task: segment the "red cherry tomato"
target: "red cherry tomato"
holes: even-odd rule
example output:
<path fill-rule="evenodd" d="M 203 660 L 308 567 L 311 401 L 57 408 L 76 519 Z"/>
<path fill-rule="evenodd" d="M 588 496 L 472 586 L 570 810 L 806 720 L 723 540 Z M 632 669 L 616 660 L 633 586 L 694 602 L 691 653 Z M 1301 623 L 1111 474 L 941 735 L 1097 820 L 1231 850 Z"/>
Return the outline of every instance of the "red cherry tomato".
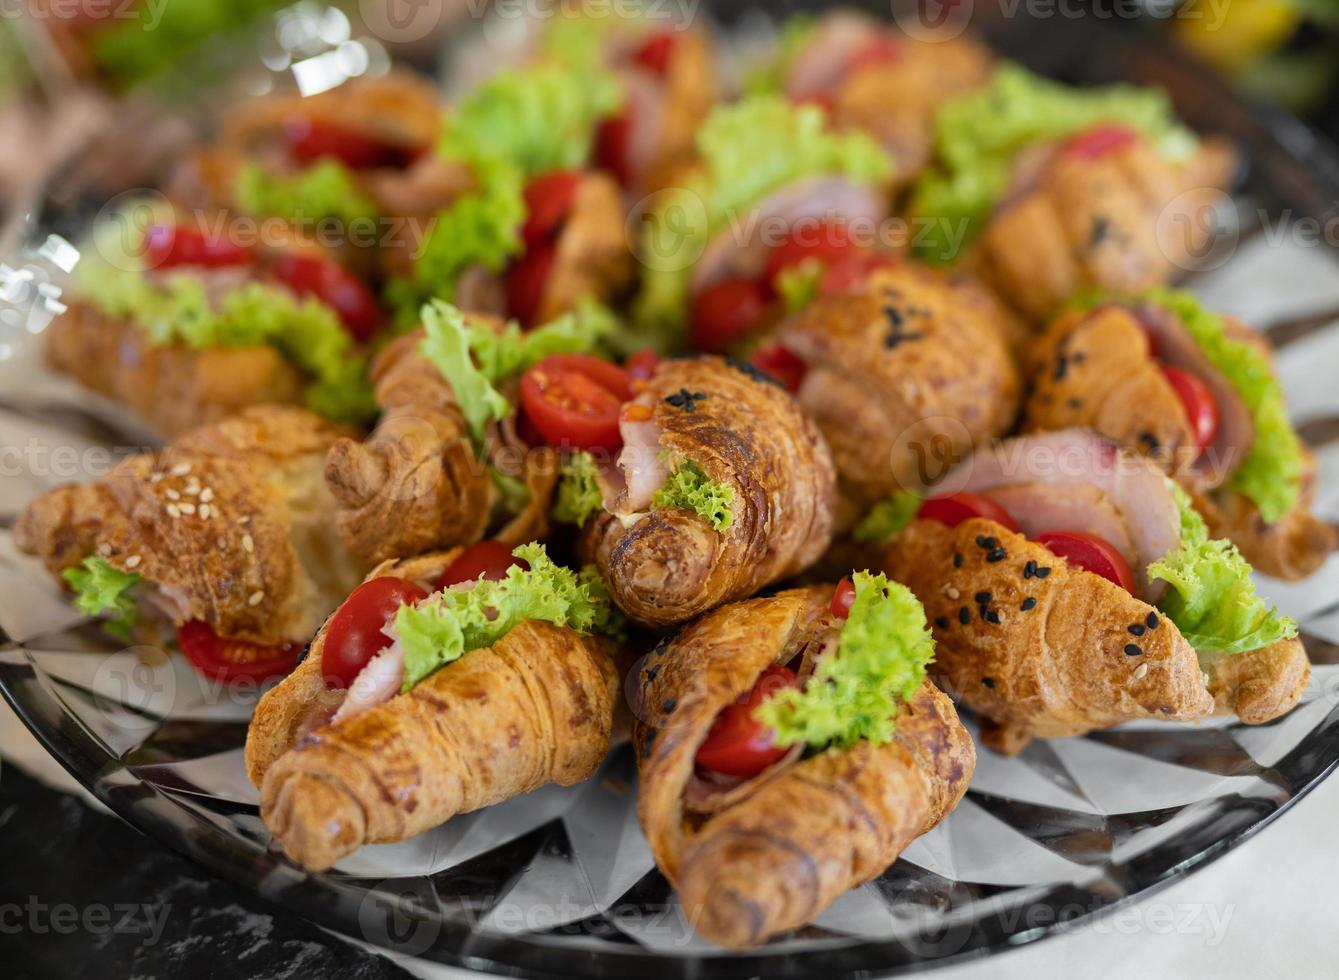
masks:
<path fill-rule="evenodd" d="M 654 350 L 646 349 L 637 352 L 627 359 L 624 365 L 624 369 L 631 381 L 648 381 L 653 375 L 660 364 L 660 356 Z"/>
<path fill-rule="evenodd" d="M 1220 419 L 1218 406 L 1212 392 L 1202 379 L 1192 373 L 1164 364 L 1160 369 L 1180 400 L 1195 437 L 1197 448 L 1202 452 L 1213 443 L 1218 432 Z"/>
<path fill-rule="evenodd" d="M 528 563 L 514 556 L 510 547 L 496 540 L 488 539 L 479 542 L 467 548 L 442 572 L 436 584 L 438 591 L 458 584 L 475 581 L 481 578 L 494 581 L 505 579 L 509 567 L 516 566 L 528 571 Z"/>
<path fill-rule="evenodd" d="M 274 263 L 274 276 L 300 296 L 314 296 L 337 314 L 352 337 L 360 343 L 370 340 L 381 324 L 382 314 L 374 294 L 365 284 L 337 262 L 324 256 L 291 254 L 284 254 Z"/>
<path fill-rule="evenodd" d="M 790 350 L 779 343 L 773 343 L 762 347 L 754 353 L 749 362 L 780 382 L 792 393 L 798 392 L 807 370 L 807 364 Z"/>
<path fill-rule="evenodd" d="M 543 174 L 533 179 L 526 188 L 524 194 L 527 216 L 521 235 L 527 247 L 533 247 L 554 237 L 571 211 L 582 179 L 582 173 L 574 170 L 560 170 Z"/>
<path fill-rule="evenodd" d="M 774 282 L 780 273 L 809 259 L 815 259 L 827 266 L 859 249 L 852 239 L 850 230 L 846 222 L 840 219 L 827 219 L 816 225 L 807 223 L 802 227 L 792 229 L 781 243 L 774 247 L 768 257 L 764 278 L 769 282 Z"/>
<path fill-rule="evenodd" d="M 352 128 L 329 120 L 312 119 L 304 116 L 294 116 L 284 121 L 283 130 L 289 154 L 294 161 L 303 166 L 309 166 L 324 158 L 333 158 L 354 170 L 406 165 L 409 154 Z"/>
<path fill-rule="evenodd" d="M 150 267 L 164 269 L 179 266 L 195 266 L 207 268 L 217 268 L 247 265 L 254 261 L 254 253 L 248 248 L 225 240 L 209 237 L 201 230 L 174 224 L 155 224 L 148 229 L 145 240 L 146 256 Z"/>
<path fill-rule="evenodd" d="M 631 119 L 628 112 L 606 118 L 601 122 L 595 134 L 593 148 L 593 160 L 596 166 L 613 174 L 621 185 L 626 186 L 630 184 L 633 177 L 629 151 L 629 143 L 631 128 Z"/>
<path fill-rule="evenodd" d="M 724 280 L 703 290 L 693 301 L 691 315 L 691 341 L 698 350 L 709 353 L 722 353 L 743 339 L 765 314 L 770 301 L 768 291 L 759 283 L 753 280 L 739 278 Z"/>
<path fill-rule="evenodd" d="M 995 522 L 1014 532 L 1018 532 L 1018 526 L 1006 510 L 988 497 L 968 492 L 961 492 L 926 499 L 917 510 L 917 518 L 937 521 L 953 528 L 967 519 L 984 518 Z"/>
<path fill-rule="evenodd" d="M 881 268 L 890 268 L 896 266 L 899 260 L 891 257 L 868 254 L 860 254 L 839 259 L 829 265 L 820 283 L 819 292 L 823 296 L 852 291 L 861 286 L 872 273 Z"/>
<path fill-rule="evenodd" d="M 294 666 L 303 646 L 299 643 L 266 646 L 241 640 L 221 638 L 205 621 L 193 620 L 180 625 L 178 632 L 178 644 L 184 656 L 201 675 L 216 681 L 233 682 L 242 680 L 261 681 L 288 673 Z"/>
<path fill-rule="evenodd" d="M 509 266 L 506 275 L 506 290 L 509 315 L 526 327 L 534 326 L 541 309 L 545 291 L 556 257 L 556 245 L 552 243 L 543 243 L 529 250 Z"/>
<path fill-rule="evenodd" d="M 837 586 L 830 604 L 830 611 L 833 616 L 845 620 L 849 615 L 856 598 L 856 591 L 852 578 L 849 576 L 842 579 Z"/>
<path fill-rule="evenodd" d="M 1134 577 L 1125 559 L 1111 544 L 1101 537 L 1084 532 L 1072 531 L 1053 531 L 1038 535 L 1034 540 L 1068 562 L 1113 582 L 1133 594 L 1136 587 Z"/>
<path fill-rule="evenodd" d="M 767 667 L 749 693 L 721 710 L 714 721 L 706 738 L 696 753 L 695 761 L 702 768 L 709 771 L 742 778 L 747 778 L 758 774 L 784 756 L 789 749 L 773 745 L 774 732 L 753 717 L 753 711 L 771 695 L 786 688 L 799 686 L 795 673 L 783 665 Z"/>
<path fill-rule="evenodd" d="M 848 60 L 846 70 L 848 76 L 867 69 L 882 66 L 896 61 L 902 55 L 902 46 L 897 37 L 886 34 L 882 34 L 863 44 Z"/>
<path fill-rule="evenodd" d="M 649 36 L 631 56 L 634 62 L 653 74 L 663 78 L 668 74 L 670 62 L 677 45 L 678 38 L 672 31 L 666 31 Z"/>
<path fill-rule="evenodd" d="M 1081 159 L 1094 160 L 1124 148 L 1139 140 L 1140 136 L 1137 131 L 1121 124 L 1103 124 L 1091 128 L 1071 138 L 1063 145 L 1062 154 Z"/>
<path fill-rule="evenodd" d="M 369 580 L 354 590 L 332 616 L 327 629 L 322 658 L 322 670 L 327 686 L 348 688 L 370 660 L 391 643 L 384 630 L 401 606 L 427 598 L 427 591 L 413 582 L 391 576 Z"/>
<path fill-rule="evenodd" d="M 521 382 L 521 405 L 526 416 L 548 444 L 568 449 L 615 451 L 623 444 L 618 422 L 621 405 L 632 398 L 631 381 L 623 369 L 593 356 L 573 354 L 548 356 L 524 373 Z"/>

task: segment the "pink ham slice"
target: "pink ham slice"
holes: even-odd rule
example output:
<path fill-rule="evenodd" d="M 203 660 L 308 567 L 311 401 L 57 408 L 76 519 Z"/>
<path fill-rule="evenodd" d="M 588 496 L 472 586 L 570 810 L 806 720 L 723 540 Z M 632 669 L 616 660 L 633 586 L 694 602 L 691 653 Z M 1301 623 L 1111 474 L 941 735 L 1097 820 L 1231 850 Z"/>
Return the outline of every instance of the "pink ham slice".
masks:
<path fill-rule="evenodd" d="M 1007 440 L 989 449 L 979 451 L 945 478 L 945 487 L 1014 501 L 1010 513 L 1030 537 L 1048 530 L 1081 529 L 1108 535 L 1096 529 L 1111 525 L 1111 511 L 1118 515 L 1127 533 L 1123 537 L 1111 526 L 1112 544 L 1124 553 L 1121 541 L 1126 540 L 1134 558 L 1130 563 L 1140 586 L 1140 595 L 1152 603 L 1160 596 L 1165 583 L 1147 581 L 1146 567 L 1180 545 L 1180 516 L 1169 480 L 1149 459 L 1119 451 L 1115 444 L 1086 430 L 1070 429 Z M 1087 495 L 1091 508 L 1080 527 L 1052 522 L 1080 520 L 1085 488 L 1096 489 L 1101 497 Z"/>
<path fill-rule="evenodd" d="M 622 477 L 622 487 L 617 487 L 617 479 L 609 480 L 607 490 L 616 488 L 621 490 L 620 499 L 612 500 L 606 497 L 606 506 L 612 511 L 623 514 L 637 513 L 650 508 L 655 492 L 663 486 L 669 475 L 668 463 L 661 454 L 660 441 L 663 431 L 653 419 L 642 421 L 630 421 L 625 418 L 619 422 L 624 444 L 618 459 L 617 468 Z M 640 400 L 634 404 L 646 404 Z"/>
<path fill-rule="evenodd" d="M 629 124 L 627 143 L 627 163 L 634 186 L 645 177 L 648 170 L 655 162 L 660 140 L 662 120 L 665 114 L 667 97 L 663 83 L 642 71 L 629 70 L 619 74 L 624 86 Z"/>
<path fill-rule="evenodd" d="M 851 12 L 841 12 L 825 17 L 816 34 L 793 60 L 785 82 L 785 90 L 788 97 L 798 99 L 824 94 L 841 81 L 853 56 L 866 44 L 882 31 L 880 25 L 865 16 Z"/>
<path fill-rule="evenodd" d="M 400 692 L 404 678 L 404 651 L 397 642 L 377 654 L 363 667 L 348 690 L 343 702 L 331 720 L 336 723 L 386 702 Z"/>

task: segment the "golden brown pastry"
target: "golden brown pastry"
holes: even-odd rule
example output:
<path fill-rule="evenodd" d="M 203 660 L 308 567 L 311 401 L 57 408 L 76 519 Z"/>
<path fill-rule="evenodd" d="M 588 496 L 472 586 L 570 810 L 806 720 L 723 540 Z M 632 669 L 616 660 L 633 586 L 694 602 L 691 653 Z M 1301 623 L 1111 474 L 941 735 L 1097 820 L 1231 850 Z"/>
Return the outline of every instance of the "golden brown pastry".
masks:
<path fill-rule="evenodd" d="M 681 622 L 723 602 L 741 598 L 807 567 L 821 555 L 832 537 L 836 490 L 832 459 L 818 431 L 783 387 L 748 366 L 711 357 L 664 361 L 623 415 L 624 446 L 614 478 L 623 485 L 606 493 L 607 510 L 586 525 L 581 542 L 583 557 L 597 565 L 616 603 L 636 622 L 657 627 Z M 728 500 L 729 518 L 712 522 L 687 506 L 656 503 L 657 494 L 681 473 L 692 473 Z"/>
<path fill-rule="evenodd" d="M 935 826 L 962 798 L 974 769 L 975 751 L 948 698 L 926 680 L 898 712 L 892 740 L 880 746 L 862 739 L 847 748 L 831 746 L 801 760 L 798 749 L 757 776 L 726 788 L 706 781 L 695 769 L 695 757 L 721 710 L 749 692 L 767 667 L 792 661 L 826 626 L 831 586 L 818 586 L 723 606 L 693 623 L 647 659 L 634 737 L 639 767 L 638 815 L 659 868 L 678 889 L 685 914 L 702 936 L 730 949 L 756 945 L 812 919 L 844 891 L 880 874 L 913 839 Z"/>
<path fill-rule="evenodd" d="M 633 281 L 633 260 L 625 225 L 625 213 L 618 185 L 607 174 L 589 171 L 582 176 L 571 211 L 558 236 L 553 264 L 545 284 L 537 311 L 530 320 L 530 325 L 544 323 L 574 309 L 585 299 L 608 301 L 616 297 Z"/>
<path fill-rule="evenodd" d="M 221 637 L 267 646 L 306 642 L 367 568 L 345 550 L 334 532 L 334 505 L 320 477 L 329 446 L 348 431 L 300 408 L 252 407 L 224 421 L 187 433 L 160 452 L 132 456 L 93 484 L 58 488 L 30 502 L 14 526 L 14 541 L 22 551 L 40 557 L 54 574 L 73 567 L 94 555 L 118 569 L 139 575 L 145 587 L 138 598 L 142 610 L 177 627 L 188 621 L 203 621 Z"/>
<path fill-rule="evenodd" d="M 872 272 L 861 288 L 820 298 L 780 326 L 775 338 L 808 366 L 797 397 L 807 416 L 815 422 L 831 448 L 845 497 L 857 512 L 900 489 L 919 490 L 939 478 L 975 445 L 1005 432 L 1013 422 L 1019 391 L 1018 373 L 1006 345 L 1012 319 L 1006 315 L 991 317 L 988 301 L 949 282 L 942 273 L 906 262 Z"/>
<path fill-rule="evenodd" d="M 605 640 L 544 622 L 527 619 L 491 646 L 469 651 L 406 691 L 344 718 L 342 704 L 353 692 L 328 691 L 322 675 L 322 657 L 329 623 L 315 639 L 306 661 L 259 703 L 249 731 L 246 752 L 248 774 L 261 790 L 261 817 L 291 861 L 321 871 L 364 844 L 402 840 L 465 813 L 553 783 L 569 786 L 592 776 L 609 748 L 618 678 Z M 379 567 L 370 578 L 395 575 L 428 587 L 455 556 L 451 552 Z"/>

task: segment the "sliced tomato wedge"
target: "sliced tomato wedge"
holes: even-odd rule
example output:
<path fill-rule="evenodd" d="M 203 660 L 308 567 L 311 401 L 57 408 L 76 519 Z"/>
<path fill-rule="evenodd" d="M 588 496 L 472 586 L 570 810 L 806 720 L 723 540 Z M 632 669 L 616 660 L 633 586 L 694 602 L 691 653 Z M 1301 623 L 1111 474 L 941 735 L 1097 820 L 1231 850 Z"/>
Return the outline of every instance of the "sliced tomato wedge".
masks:
<path fill-rule="evenodd" d="M 881 34 L 867 42 L 853 53 L 847 62 L 845 73 L 849 76 L 870 68 L 880 67 L 894 62 L 901 57 L 903 50 L 899 39 L 889 34 Z"/>
<path fill-rule="evenodd" d="M 988 497 L 967 491 L 929 498 L 923 501 L 917 512 L 917 518 L 937 521 L 952 528 L 971 518 L 984 518 L 995 522 L 1014 532 L 1018 532 L 1018 526 L 1006 509 Z"/>
<path fill-rule="evenodd" d="M 1076 158 L 1092 160 L 1097 159 L 1124 148 L 1138 141 L 1140 137 L 1138 131 L 1124 125 L 1112 123 L 1095 126 L 1069 139 L 1063 146 L 1061 151 L 1064 155 Z"/>
<path fill-rule="evenodd" d="M 852 578 L 848 575 L 838 583 L 830 604 L 830 612 L 837 618 L 846 619 L 849 615 L 856 598 L 856 590 Z"/>
<path fill-rule="evenodd" d="M 261 681 L 286 674 L 292 670 L 304 645 L 300 643 L 289 643 L 276 646 L 268 646 L 240 640 L 220 637 L 206 622 L 192 619 L 178 628 L 178 644 L 184 656 L 201 675 L 220 682 Z"/>
<path fill-rule="evenodd" d="M 181 266 L 194 266 L 206 268 L 218 268 L 251 265 L 256 259 L 252 250 L 232 242 L 206 235 L 202 230 L 175 224 L 155 224 L 148 229 L 145 239 L 146 258 L 151 268 L 163 269 Z"/>
<path fill-rule="evenodd" d="M 543 304 L 544 293 L 556 259 L 556 247 L 554 243 L 545 242 L 529 250 L 508 267 L 505 286 L 509 315 L 526 327 L 534 327 Z"/>
<path fill-rule="evenodd" d="M 772 284 L 783 271 L 811 259 L 816 260 L 827 266 L 860 250 L 852 238 L 848 223 L 841 219 L 829 218 L 817 224 L 806 224 L 801 227 L 792 229 L 781 242 L 771 249 L 763 277 Z"/>
<path fill-rule="evenodd" d="M 649 349 L 644 349 L 634 354 L 625 361 L 624 369 L 631 381 L 647 381 L 653 376 L 661 361 L 660 355 L 656 351 Z"/>
<path fill-rule="evenodd" d="M 410 161 L 411 154 L 348 126 L 328 120 L 314 119 L 300 115 L 284 120 L 283 131 L 289 155 L 297 164 L 309 166 L 324 158 L 334 159 L 354 170 L 382 167 L 403 167 Z"/>
<path fill-rule="evenodd" d="M 1128 564 L 1118 550 L 1102 537 L 1085 532 L 1060 530 L 1040 534 L 1034 539 L 1053 553 L 1070 563 L 1104 578 L 1134 594 L 1136 587 L 1135 579 Z"/>
<path fill-rule="evenodd" d="M 514 556 L 510 547 L 496 540 L 488 539 L 467 547 L 441 574 L 435 585 L 439 591 L 459 584 L 483 579 L 497 581 L 506 578 L 508 569 L 516 565 L 528 571 L 528 563 Z"/>
<path fill-rule="evenodd" d="M 1220 420 L 1219 408 L 1212 392 L 1206 383 L 1193 373 L 1169 365 L 1163 364 L 1160 369 L 1180 400 L 1194 435 L 1197 448 L 1201 453 L 1214 442 L 1218 432 Z"/>
<path fill-rule="evenodd" d="M 723 353 L 745 338 L 763 317 L 769 306 L 770 294 L 759 282 L 749 279 L 737 278 L 722 281 L 703 290 L 693 301 L 691 315 L 691 341 L 698 350 L 709 353 Z"/>
<path fill-rule="evenodd" d="M 623 187 L 629 185 L 632 180 L 632 169 L 630 160 L 629 143 L 631 128 L 631 118 L 627 111 L 607 118 L 601 122 L 594 137 L 592 158 L 596 166 L 611 173 Z"/>
<path fill-rule="evenodd" d="M 623 444 L 618 422 L 621 406 L 632 398 L 631 382 L 626 372 L 618 366 L 589 355 L 548 355 L 524 373 L 521 382 L 521 405 L 526 416 L 547 444 L 567 449 L 614 452 Z"/>
<path fill-rule="evenodd" d="M 560 170 L 543 174 L 533 179 L 523 193 L 528 216 L 520 232 L 527 248 L 533 247 L 556 236 L 572 209 L 582 178 L 581 172 L 574 170 Z"/>
<path fill-rule="evenodd" d="M 829 264 L 820 283 L 819 292 L 824 296 L 852 291 L 862 286 L 871 274 L 880 269 L 896 267 L 898 259 L 886 256 L 864 253 L 841 258 Z"/>
<path fill-rule="evenodd" d="M 427 591 L 417 584 L 398 577 L 386 576 L 367 581 L 354 590 L 332 616 L 327 628 L 322 655 L 322 671 L 328 688 L 348 688 L 371 659 L 390 644 L 391 639 L 385 632 L 386 627 L 401 606 L 419 601 L 427 597 Z"/>
<path fill-rule="evenodd" d="M 661 78 L 667 76 L 672 58 L 678 42 L 676 34 L 671 31 L 664 31 L 651 35 L 637 48 L 632 57 L 632 61 L 649 72 Z"/>
<path fill-rule="evenodd" d="M 721 710 L 695 756 L 696 764 L 704 770 L 741 778 L 755 776 L 783 757 L 789 749 L 773 745 L 774 732 L 752 716 L 754 710 L 777 691 L 799 686 L 795 673 L 785 666 L 772 666 L 765 669 L 752 689 L 734 703 Z"/>
<path fill-rule="evenodd" d="M 360 343 L 366 342 L 374 336 L 382 322 L 382 313 L 375 296 L 365 284 L 336 261 L 323 256 L 288 253 L 280 256 L 275 263 L 273 271 L 276 278 L 300 296 L 312 296 L 331 308 L 337 314 L 352 337 Z"/>
<path fill-rule="evenodd" d="M 793 393 L 798 392 L 807 371 L 807 364 L 790 350 L 779 343 L 772 343 L 759 348 L 749 360 L 753 365 L 777 380 Z"/>

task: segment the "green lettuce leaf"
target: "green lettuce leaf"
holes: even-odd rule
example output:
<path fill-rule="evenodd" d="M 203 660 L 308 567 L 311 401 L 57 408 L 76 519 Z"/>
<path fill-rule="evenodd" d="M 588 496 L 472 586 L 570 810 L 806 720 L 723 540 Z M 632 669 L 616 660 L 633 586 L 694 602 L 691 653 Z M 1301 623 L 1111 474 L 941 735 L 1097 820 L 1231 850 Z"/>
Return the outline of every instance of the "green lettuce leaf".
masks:
<path fill-rule="evenodd" d="M 684 461 L 670 476 L 666 482 L 653 496 L 652 509 L 686 509 L 697 513 L 717 532 L 724 532 L 732 526 L 734 519 L 732 506 L 735 498 L 735 489 L 730 485 L 712 480 L 699 465 L 691 461 Z"/>
<path fill-rule="evenodd" d="M 912 521 L 922 501 L 921 498 L 907 491 L 901 491 L 875 504 L 864 518 L 857 524 L 852 533 L 853 540 L 863 543 L 881 543 L 886 541 Z"/>
<path fill-rule="evenodd" d="M 504 579 L 497 581 L 482 579 L 469 590 L 449 589 L 436 593 L 416 605 L 404 605 L 397 611 L 391 631 L 405 652 L 404 692 L 409 690 L 438 669 L 470 651 L 492 645 L 525 620 L 543 621 L 588 635 L 600 623 L 609 623 L 608 598 L 591 594 L 589 579 L 582 582 L 574 572 L 553 563 L 540 543 L 519 546 L 512 554 L 530 564 L 528 569 L 512 566 Z"/>
<path fill-rule="evenodd" d="M 1264 604 L 1250 577 L 1251 568 L 1234 545 L 1224 539 L 1210 539 L 1205 523 L 1183 490 L 1169 480 L 1180 512 L 1181 536 L 1180 546 L 1148 567 L 1148 578 L 1163 580 L 1170 585 L 1158 605 L 1197 652 L 1231 654 L 1259 649 L 1297 634 L 1296 622 Z"/>
<path fill-rule="evenodd" d="M 915 218 L 928 223 L 916 246 L 921 257 L 932 262 L 951 262 L 969 241 L 1008 187 L 1015 154 L 1031 145 L 1074 135 L 1100 123 L 1122 123 L 1141 131 L 1163 155 L 1171 159 L 1188 157 L 1197 145 L 1194 135 L 1177 121 L 1165 94 L 1157 90 L 1123 85 L 1104 88 L 1074 88 L 1034 75 L 1015 64 L 1007 63 L 998 68 L 989 84 L 980 90 L 954 98 L 943 106 L 936 117 L 935 147 L 938 165 L 924 174 L 914 188 L 910 210 Z"/>
<path fill-rule="evenodd" d="M 130 593 L 142 578 L 137 574 L 123 571 L 114 567 L 101 557 L 91 556 L 84 559 L 80 566 L 63 570 L 61 577 L 75 591 L 75 606 L 86 615 L 104 617 L 103 627 L 111 634 L 127 642 L 139 618 L 137 599 Z"/>
<path fill-rule="evenodd" d="M 593 457 L 587 452 L 577 452 L 566 455 L 562 462 L 555 503 L 552 512 L 553 520 L 582 527 L 594 515 L 604 509 L 603 497 L 596 478 L 597 468 Z"/>
<path fill-rule="evenodd" d="M 612 640 L 616 643 L 622 643 L 627 639 L 628 623 L 625 615 L 612 600 L 607 585 L 594 564 L 586 564 L 578 573 L 578 581 L 597 606 L 591 629 L 596 633 Z"/>
<path fill-rule="evenodd" d="M 848 746 L 863 738 L 879 745 L 891 740 L 899 705 L 912 696 L 925 680 L 927 665 L 933 660 L 934 646 L 922 605 L 906 587 L 865 571 L 853 575 L 857 598 L 840 632 L 837 649 L 822 657 L 803 690 L 785 689 L 760 704 L 753 716 L 775 731 L 777 745 L 805 744 L 813 747 Z"/>
<path fill-rule="evenodd" d="M 827 267 L 826 263 L 812 257 L 785 269 L 777 277 L 774 285 L 781 298 L 787 313 L 800 312 L 818 297 Z"/>
<path fill-rule="evenodd" d="M 336 160 L 325 158 L 299 173 L 289 175 L 273 174 L 256 163 L 248 163 L 238 175 L 237 191 L 239 203 L 243 211 L 253 215 L 311 222 L 332 218 L 346 225 L 375 221 L 379 214 L 377 206 L 359 190 L 350 171 Z"/>

